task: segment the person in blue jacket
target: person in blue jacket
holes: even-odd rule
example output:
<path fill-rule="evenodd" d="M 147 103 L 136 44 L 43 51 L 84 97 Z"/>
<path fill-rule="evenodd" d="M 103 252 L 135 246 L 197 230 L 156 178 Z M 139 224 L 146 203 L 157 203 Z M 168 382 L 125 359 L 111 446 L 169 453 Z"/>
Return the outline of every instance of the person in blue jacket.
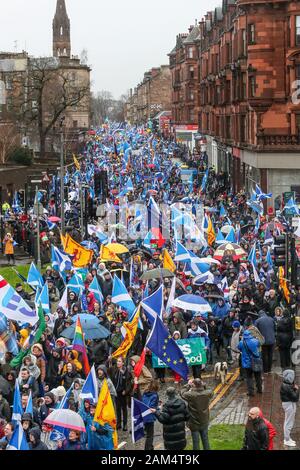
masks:
<path fill-rule="evenodd" d="M 243 337 L 238 346 L 238 348 L 242 354 L 242 368 L 245 369 L 246 375 L 247 384 L 248 392 L 248 396 L 254 396 L 254 389 L 253 374 L 255 379 L 257 391 L 258 393 L 262 393 L 262 371 L 257 370 L 253 370 L 253 360 L 257 360 L 261 359 L 260 348 L 260 343 L 257 339 L 252 336 L 250 330 L 244 330 Z"/>
<path fill-rule="evenodd" d="M 93 420 L 89 416 L 88 420 L 88 424 L 86 428 L 87 432 L 88 446 L 88 450 L 114 450 L 113 435 L 113 428 L 107 423 L 103 426 Z M 96 410 L 96 406 L 94 403 L 90 403 L 90 413 L 93 418 Z"/>
<path fill-rule="evenodd" d="M 159 385 L 157 381 L 153 379 L 142 396 L 142 402 L 150 408 L 157 409 L 159 404 L 159 394 L 158 396 Z M 153 442 L 154 436 L 154 423 L 156 419 L 154 414 L 150 414 L 144 418 L 145 425 L 144 426 L 146 435 L 145 444 L 145 450 L 154 450 Z"/>
<path fill-rule="evenodd" d="M 216 303 L 212 309 L 213 315 L 219 319 L 222 320 L 228 313 L 230 309 L 230 307 L 228 303 L 223 299 L 218 299 L 217 303 Z"/>

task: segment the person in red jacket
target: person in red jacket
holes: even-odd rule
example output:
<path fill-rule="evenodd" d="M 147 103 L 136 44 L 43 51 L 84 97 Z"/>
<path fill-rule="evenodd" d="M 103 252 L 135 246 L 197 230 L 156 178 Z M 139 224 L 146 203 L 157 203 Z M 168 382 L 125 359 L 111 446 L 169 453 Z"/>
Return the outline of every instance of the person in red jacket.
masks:
<path fill-rule="evenodd" d="M 277 432 L 275 428 L 263 415 L 263 413 L 261 409 L 260 412 L 259 416 L 262 418 L 266 425 L 268 429 L 269 433 L 269 445 L 268 450 L 274 450 L 274 439 L 277 434 Z"/>

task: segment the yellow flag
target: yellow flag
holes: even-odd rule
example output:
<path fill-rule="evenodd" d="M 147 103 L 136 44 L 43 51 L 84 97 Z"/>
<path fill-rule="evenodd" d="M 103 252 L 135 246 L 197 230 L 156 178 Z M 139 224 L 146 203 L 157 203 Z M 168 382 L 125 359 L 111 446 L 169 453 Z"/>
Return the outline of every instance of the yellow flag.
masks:
<path fill-rule="evenodd" d="M 114 430 L 113 435 L 114 448 L 117 449 L 118 447 L 118 437 L 116 429 L 116 424 L 117 426 L 115 411 L 112 399 L 111 397 L 106 379 L 104 379 L 102 387 L 99 396 L 97 406 L 95 412 L 94 418 L 94 422 L 98 423 L 103 426 L 108 423 Z"/>
<path fill-rule="evenodd" d="M 75 155 L 76 154 L 73 154 L 73 158 L 75 166 L 77 170 L 80 170 L 80 164 L 78 160 Z"/>
<path fill-rule="evenodd" d="M 121 356 L 126 357 L 128 352 L 132 345 L 137 332 L 138 324 L 140 316 L 140 307 L 139 307 L 136 314 L 135 315 L 131 322 L 124 322 L 123 325 L 124 326 L 126 330 L 126 334 L 124 339 L 117 351 L 115 351 L 112 355 L 113 358 L 117 358 Z"/>
<path fill-rule="evenodd" d="M 174 273 L 176 270 L 176 266 L 169 253 L 167 249 L 164 250 L 163 263 L 163 268 L 167 269 Z"/>
<path fill-rule="evenodd" d="M 78 243 L 74 240 L 72 238 L 68 233 L 65 239 L 64 249 L 66 253 L 74 256 L 73 261 L 72 259 L 73 266 L 79 268 L 88 266 L 91 262 L 94 254 L 93 250 L 89 250 L 85 249 Z"/>
<path fill-rule="evenodd" d="M 285 269 L 281 266 L 278 271 L 279 281 L 279 285 L 282 289 L 285 297 L 288 303 L 290 300 L 290 294 L 289 290 L 287 286 L 287 281 L 284 277 L 285 273 L 284 270 Z"/>
<path fill-rule="evenodd" d="M 100 257 L 101 261 L 105 262 L 105 261 L 109 262 L 109 261 L 118 263 L 122 263 L 122 260 L 112 251 L 108 248 L 103 245 L 102 245 L 100 253 Z"/>
<path fill-rule="evenodd" d="M 216 236 L 212 222 L 210 217 L 208 215 L 208 224 L 207 233 L 208 239 L 208 243 L 211 247 L 213 245 L 216 239 Z"/>
<path fill-rule="evenodd" d="M 64 251 L 65 249 L 66 244 L 67 240 L 67 237 L 69 237 L 69 235 L 68 233 L 65 237 L 62 233 L 61 236 L 61 240 L 63 247 Z"/>

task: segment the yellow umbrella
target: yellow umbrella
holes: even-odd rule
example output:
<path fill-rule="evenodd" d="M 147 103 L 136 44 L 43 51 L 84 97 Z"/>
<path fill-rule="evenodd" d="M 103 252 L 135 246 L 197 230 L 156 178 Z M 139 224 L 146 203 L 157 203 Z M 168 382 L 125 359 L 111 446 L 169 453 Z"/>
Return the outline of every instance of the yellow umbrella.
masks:
<path fill-rule="evenodd" d="M 107 245 L 104 245 L 111 251 L 116 254 L 121 254 L 128 253 L 129 251 L 129 249 L 123 245 L 118 243 L 111 243 Z"/>

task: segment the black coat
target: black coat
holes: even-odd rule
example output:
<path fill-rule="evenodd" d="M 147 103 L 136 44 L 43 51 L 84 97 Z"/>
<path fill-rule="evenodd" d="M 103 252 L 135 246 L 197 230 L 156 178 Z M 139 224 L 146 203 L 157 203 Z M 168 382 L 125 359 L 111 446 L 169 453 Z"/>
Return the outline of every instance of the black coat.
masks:
<path fill-rule="evenodd" d="M 283 349 L 286 348 L 290 348 L 291 345 L 293 340 L 293 323 L 291 318 L 290 317 L 286 317 L 284 316 L 279 319 L 277 323 L 277 343 L 278 347 Z"/>
<path fill-rule="evenodd" d="M 299 388 L 298 390 L 294 388 L 294 385 L 289 383 L 283 382 L 280 389 L 280 397 L 282 402 L 290 402 L 297 403 L 299 400 Z"/>
<path fill-rule="evenodd" d="M 185 423 L 189 418 L 189 415 L 186 403 L 180 398 L 175 397 L 175 398 L 167 401 L 163 406 L 162 411 L 156 412 L 156 416 L 158 420 L 163 426 L 163 433 L 164 445 L 166 450 L 184 450 L 187 444 L 186 438 Z"/>
<path fill-rule="evenodd" d="M 269 444 L 269 432 L 267 427 L 262 418 L 256 418 L 253 422 L 247 423 L 245 431 L 244 442 L 242 450 L 268 450 Z"/>

